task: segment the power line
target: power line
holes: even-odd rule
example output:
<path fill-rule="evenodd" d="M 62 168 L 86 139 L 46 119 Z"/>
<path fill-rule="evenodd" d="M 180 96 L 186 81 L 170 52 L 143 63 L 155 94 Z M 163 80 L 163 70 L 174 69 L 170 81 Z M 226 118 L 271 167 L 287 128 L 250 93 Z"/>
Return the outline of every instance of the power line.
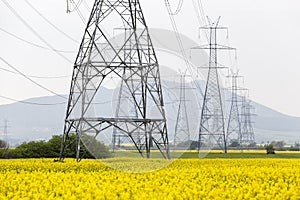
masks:
<path fill-rule="evenodd" d="M 57 54 L 64 59 L 70 63 L 74 63 L 71 60 L 66 57 L 60 52 L 58 51 L 51 45 L 40 35 L 39 35 L 37 31 L 36 31 L 21 17 L 16 11 L 13 7 L 11 7 L 9 3 L 5 0 L 2 1 L 9 10 L 22 22 L 25 26 L 47 46 L 51 49 Z"/>
<path fill-rule="evenodd" d="M 0 94 L 0 98 L 13 101 L 19 103 L 32 105 L 45 106 L 51 106 L 60 105 L 64 105 L 68 103 L 66 100 L 66 102 L 54 103 L 38 103 L 26 100 L 19 100 L 9 97 L 1 95 Z M 118 101 L 116 100 L 112 100 L 114 101 L 107 101 L 96 103 L 91 103 L 91 105 L 103 105 L 107 104 Z"/>
<path fill-rule="evenodd" d="M 78 15 L 83 23 L 84 24 L 86 24 L 86 21 L 83 15 L 79 9 L 79 7 L 81 4 L 83 0 L 82 0 L 76 4 L 74 1 L 75 0 L 70 0 L 70 2 L 74 5 L 74 9 L 70 11 L 71 10 L 68 11 L 69 13 L 74 11 L 75 10 Z"/>
<path fill-rule="evenodd" d="M 35 78 L 40 79 L 54 79 L 67 78 L 71 76 L 40 76 L 30 75 L 26 74 L 27 77 Z M 20 74 L 14 71 L 10 70 L 0 67 L 0 70 L 8 72 L 14 74 L 20 75 Z"/>
<path fill-rule="evenodd" d="M 13 101 L 16 102 L 24 104 L 34 105 L 43 106 L 48 106 L 63 105 L 67 103 L 68 102 L 54 103 L 52 104 L 48 103 L 50 104 L 46 103 L 37 103 L 29 101 L 20 100 L 16 100 L 16 99 L 1 95 L 0 94 L 0 98 Z"/>
<path fill-rule="evenodd" d="M 173 12 L 170 6 L 170 13 L 171 15 L 175 15 L 179 14 L 183 6 L 183 0 L 179 0 L 176 10 Z M 169 0 L 167 0 L 168 2 L 169 4 Z"/>
<path fill-rule="evenodd" d="M 84 1 L 83 0 L 79 0 L 76 4 L 74 1 L 75 0 L 67 0 L 67 3 L 71 2 L 74 6 L 74 7 L 71 11 L 69 8 L 67 12 L 71 13 L 72 12 L 73 12 L 78 9 L 79 9 L 79 8 Z"/>
<path fill-rule="evenodd" d="M 87 1 L 83 1 L 83 4 L 88 11 L 90 11 L 91 10 L 87 3 L 85 2 Z"/>
<path fill-rule="evenodd" d="M 21 41 L 28 44 L 36 47 L 39 48 L 47 50 L 51 50 L 51 51 L 53 50 L 49 48 L 35 43 L 31 42 L 20 37 L 10 32 L 8 32 L 8 31 L 1 28 L 0 27 L 0 31 L 1 31 Z M 71 51 L 59 50 L 55 49 L 56 52 L 67 53 L 75 53 L 75 51 Z"/>
<path fill-rule="evenodd" d="M 192 0 L 193 5 L 200 27 L 204 26 L 208 23 L 206 23 L 205 13 L 203 7 L 202 1 L 201 0 L 197 0 L 197 3 L 196 0 Z M 208 31 L 206 31 L 208 30 L 204 31 L 207 41 L 209 41 Z M 199 31 L 199 35 L 200 37 L 200 33 Z"/>
<path fill-rule="evenodd" d="M 15 67 L 13 66 L 0 56 L 0 61 L 1 59 L 4 63 L 15 71 L 17 72 L 25 78 L 36 85 L 45 90 L 60 97 L 64 99 L 69 99 L 67 98 L 66 97 L 59 94 L 49 89 L 37 82 L 33 80 L 29 77 L 23 73 Z"/>
<path fill-rule="evenodd" d="M 25 0 L 25 3 L 29 6 L 41 17 L 49 24 L 55 29 L 62 34 L 71 40 L 75 43 L 78 44 L 78 41 L 73 38 L 69 35 L 59 28 L 48 19 L 40 12 L 31 4 L 27 1 L 29 0 Z"/>
<path fill-rule="evenodd" d="M 179 46 L 180 48 L 180 53 L 181 53 L 183 57 L 187 68 L 192 76 L 192 78 L 194 81 L 195 86 L 198 88 L 198 92 L 199 91 L 201 96 L 203 96 L 203 93 L 200 85 L 196 80 L 195 75 L 196 75 L 193 71 L 192 67 L 186 54 L 183 43 L 181 39 L 181 38 L 176 22 L 171 10 L 170 4 L 168 0 L 165 0 L 165 5 L 167 9 L 170 19 L 173 30 L 175 33 L 176 38 Z"/>
<path fill-rule="evenodd" d="M 202 1 L 203 0 L 199 0 L 197 1 L 198 5 L 198 6 L 202 20 L 203 25 L 206 25 L 206 16 L 204 11 L 204 7 Z"/>

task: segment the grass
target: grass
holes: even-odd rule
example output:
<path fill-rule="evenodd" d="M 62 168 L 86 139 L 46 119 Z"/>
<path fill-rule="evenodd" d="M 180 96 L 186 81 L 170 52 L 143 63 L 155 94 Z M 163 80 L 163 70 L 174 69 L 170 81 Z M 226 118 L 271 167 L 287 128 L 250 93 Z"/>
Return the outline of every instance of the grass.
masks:
<path fill-rule="evenodd" d="M 299 158 L 300 160 L 300 152 L 298 153 L 293 153 L 295 152 L 289 153 L 283 153 L 269 154 L 269 155 L 265 153 L 247 153 L 249 152 L 241 153 L 226 153 L 228 154 L 211 152 L 204 157 L 207 158 L 229 158 L 227 159 L 234 158 Z M 184 152 L 180 158 L 199 158 L 197 152 Z"/>
<path fill-rule="evenodd" d="M 223 158 L 227 159 L 242 158 L 295 158 L 299 158 L 300 160 L 300 151 L 276 151 L 275 150 L 276 154 L 271 154 L 267 155 L 265 150 L 244 150 L 242 154 L 239 150 L 229 150 L 227 154 L 224 154 L 222 151 L 218 150 L 213 150 L 208 153 L 204 153 L 199 156 L 197 151 L 195 150 L 187 151 L 179 150 L 175 150 L 177 151 L 170 150 L 170 154 L 172 159 L 180 158 L 182 159 L 193 158 L 191 159 L 208 158 L 214 159 Z M 113 155 L 117 158 L 129 157 L 134 158 L 140 158 L 141 156 L 140 154 L 135 151 L 118 151 Z M 163 158 L 158 150 L 152 150 L 151 153 L 151 158 Z M 4 151 L 4 149 L 0 149 L 0 159 Z"/>
<path fill-rule="evenodd" d="M 267 155 L 265 150 L 243 150 L 245 151 L 241 152 L 238 150 L 229 150 L 227 154 L 224 154 L 222 151 L 214 150 L 211 151 L 206 153 L 204 152 L 199 155 L 198 156 L 198 152 L 194 150 L 190 151 L 186 151 L 178 150 L 175 151 L 171 150 L 170 152 L 171 158 L 175 159 L 178 158 L 184 159 L 187 158 L 193 158 L 198 159 L 199 157 L 202 158 L 210 158 L 214 159 L 221 158 L 229 158 L 227 159 L 236 158 L 299 158 L 300 160 L 300 151 L 276 151 L 276 154 L 271 154 Z M 133 151 L 129 152 L 123 152 L 119 151 L 119 152 L 115 154 L 115 157 L 120 157 L 118 158 L 125 157 L 140 158 L 140 154 L 137 153 Z M 159 151 L 151 151 L 151 158 L 162 158 L 162 157 Z"/>

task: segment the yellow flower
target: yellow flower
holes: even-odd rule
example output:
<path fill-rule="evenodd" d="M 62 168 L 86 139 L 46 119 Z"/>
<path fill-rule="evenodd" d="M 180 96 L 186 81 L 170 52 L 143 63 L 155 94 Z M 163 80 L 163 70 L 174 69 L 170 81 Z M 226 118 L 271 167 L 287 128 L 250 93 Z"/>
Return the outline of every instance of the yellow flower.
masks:
<path fill-rule="evenodd" d="M 73 159 L 68 159 L 63 163 L 54 163 L 52 159 L 0 160 L 0 200 L 9 199 L 128 199 L 292 199 L 300 199 L 300 159 L 270 159 L 181 159 L 177 160 L 170 165 L 160 170 L 146 173 L 131 173 L 119 171 L 110 168 L 96 160 L 84 160 L 80 163 L 76 163 Z M 145 167 L 145 163 L 132 160 L 133 167 L 136 169 Z M 157 160 L 148 160 L 147 165 L 152 163 L 157 164 Z M 122 161 L 114 160 L 118 165 L 122 167 Z"/>

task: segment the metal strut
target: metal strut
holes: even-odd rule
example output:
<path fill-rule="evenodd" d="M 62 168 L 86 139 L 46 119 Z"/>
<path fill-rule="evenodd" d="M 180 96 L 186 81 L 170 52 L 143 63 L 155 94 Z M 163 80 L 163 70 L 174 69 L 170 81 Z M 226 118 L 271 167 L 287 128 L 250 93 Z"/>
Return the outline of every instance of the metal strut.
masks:
<path fill-rule="evenodd" d="M 113 129 L 118 132 L 130 138 L 136 149 L 143 156 L 149 158 L 153 149 L 159 151 L 164 158 L 170 158 L 168 136 L 158 61 L 153 46 L 140 4 L 138 0 L 96 0 L 91 13 L 80 47 L 74 66 L 71 86 L 65 122 L 64 131 L 61 148 L 60 159 L 63 160 L 68 154 L 67 150 L 70 145 L 76 145 L 77 162 L 83 157 L 81 136 L 85 134 L 92 135 L 99 137 L 106 131 L 110 131 L 111 138 L 110 141 L 113 141 Z M 113 114 L 110 116 L 103 116 L 100 108 L 93 110 L 99 97 L 104 102 L 103 85 L 108 79 L 112 79 L 116 82 L 122 83 L 122 87 L 130 98 L 131 107 L 136 111 L 134 116 L 127 115 L 121 116 Z M 114 29 L 118 28 L 124 36 L 124 40 L 118 44 L 113 41 L 107 33 L 108 29 Z M 72 133 L 76 134 L 76 140 L 74 141 L 69 138 Z M 149 109 L 155 113 L 155 118 L 151 113 Z"/>
<path fill-rule="evenodd" d="M 224 118 L 223 105 L 222 101 L 221 90 L 219 80 L 219 71 L 222 67 L 218 64 L 218 50 L 236 50 L 233 48 L 217 44 L 217 31 L 222 29 L 226 29 L 228 28 L 219 26 L 220 17 L 215 23 L 208 19 L 210 25 L 200 28 L 209 31 L 209 44 L 193 48 L 196 49 L 209 50 L 209 59 L 207 80 L 205 90 L 202 109 L 201 113 L 199 133 L 198 146 L 198 152 L 200 153 L 201 150 L 209 150 L 214 147 L 215 144 L 227 154 L 227 148 L 226 144 Z"/>
<path fill-rule="evenodd" d="M 238 72 L 232 72 L 232 74 L 230 77 L 232 81 L 231 88 L 231 102 L 230 111 L 227 128 L 226 137 L 226 143 L 233 146 L 234 142 L 237 142 L 236 147 L 239 146 L 241 147 L 242 140 L 241 123 L 241 117 L 240 119 L 241 113 L 240 114 L 239 104 L 240 100 L 238 98 L 238 91 L 241 90 L 238 86 L 238 78 L 240 78 L 240 76 L 238 76 Z"/>
<path fill-rule="evenodd" d="M 180 92 L 179 103 L 176 121 L 175 127 L 174 144 L 174 150 L 179 149 L 177 148 L 183 147 L 188 144 L 188 149 L 190 149 L 191 141 L 190 129 L 189 125 L 189 121 L 186 102 L 187 102 L 186 95 L 186 89 L 192 89 L 187 87 L 186 86 L 186 73 L 180 75 L 180 86 L 179 88 Z"/>

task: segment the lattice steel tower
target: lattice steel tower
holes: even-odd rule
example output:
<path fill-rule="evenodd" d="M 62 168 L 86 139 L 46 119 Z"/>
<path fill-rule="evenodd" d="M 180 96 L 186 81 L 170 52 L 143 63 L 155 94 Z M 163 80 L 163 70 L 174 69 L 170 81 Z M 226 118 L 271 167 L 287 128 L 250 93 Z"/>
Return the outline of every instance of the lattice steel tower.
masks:
<path fill-rule="evenodd" d="M 174 149 L 176 149 L 176 146 L 180 144 L 184 144 L 185 143 L 190 146 L 189 143 L 191 142 L 190 135 L 189 123 L 187 111 L 186 100 L 187 102 L 186 95 L 186 88 L 187 90 L 186 83 L 186 75 L 184 74 L 183 73 L 180 77 L 180 88 L 179 86 L 180 92 L 179 103 L 176 121 L 175 127 L 174 144 Z"/>
<path fill-rule="evenodd" d="M 117 118 L 123 117 L 138 118 L 138 111 L 136 107 L 135 105 L 134 107 L 134 99 L 133 99 L 131 94 L 127 87 L 124 86 L 124 81 L 122 81 L 119 89 L 117 103 L 116 107 L 115 116 Z M 122 149 L 122 144 L 129 143 L 133 140 L 136 141 L 137 144 L 141 144 L 141 133 L 136 131 L 134 132 L 130 135 L 127 134 L 115 127 L 113 127 L 113 139 L 112 137 L 113 153 L 114 151 Z M 134 85 L 133 80 L 131 83 L 133 88 Z M 152 145 L 151 143 L 150 146 Z"/>
<path fill-rule="evenodd" d="M 232 76 L 230 77 L 232 81 L 231 86 L 231 103 L 229 116 L 227 128 L 226 137 L 226 142 L 228 145 L 235 141 L 241 144 L 242 135 L 241 134 L 241 122 L 240 117 L 239 104 L 240 100 L 238 98 L 238 91 L 240 90 L 238 87 L 238 77 L 239 79 L 238 72 L 235 72 L 237 73 L 232 72 Z"/>
<path fill-rule="evenodd" d="M 3 141 L 4 141 L 6 146 L 5 147 L 6 151 L 9 147 L 9 143 L 8 134 L 8 130 L 9 126 L 8 125 L 9 121 L 5 119 L 4 121 L 3 132 Z"/>
<path fill-rule="evenodd" d="M 218 62 L 218 50 L 234 50 L 234 48 L 229 47 L 222 45 L 217 44 L 217 31 L 223 29 L 228 29 L 225 27 L 220 27 L 219 24 L 220 17 L 215 23 L 208 20 L 210 25 L 200 28 L 209 31 L 209 44 L 198 47 L 196 48 L 199 49 L 209 50 L 209 56 L 208 73 L 204 96 L 203 104 L 201 114 L 199 133 L 198 147 L 198 151 L 203 150 L 208 150 L 212 148 L 216 143 L 227 154 L 227 148 L 226 143 L 225 132 L 224 117 L 222 101 L 220 83 L 218 70 L 223 67 L 221 67 Z"/>
<path fill-rule="evenodd" d="M 64 159 L 67 154 L 67 147 L 73 144 L 76 144 L 76 157 L 78 162 L 82 157 L 80 137 L 87 133 L 96 137 L 100 137 L 103 132 L 111 129 L 111 142 L 113 133 L 113 127 L 117 129 L 130 138 L 137 151 L 143 156 L 149 158 L 151 149 L 158 149 L 163 157 L 169 158 L 169 145 L 161 82 L 158 62 L 139 1 L 140 0 L 96 0 L 93 7 L 75 63 L 73 73 L 65 123 L 60 159 Z M 138 115 L 134 117 L 127 116 L 121 117 L 117 117 L 113 114 L 103 116 L 100 110 L 97 109 L 93 111 L 93 107 L 96 103 L 96 97 L 105 98 L 101 94 L 101 85 L 112 79 L 121 83 L 129 91 Z M 115 44 L 110 38 L 116 29 L 122 33 L 124 37 L 123 43 L 119 44 Z M 141 133 L 139 142 L 132 135 L 135 133 Z M 71 132 L 76 134 L 76 139 L 72 141 L 70 137 Z M 107 34 L 108 30 L 111 35 Z"/>
<path fill-rule="evenodd" d="M 241 146 L 244 147 L 245 147 L 254 143 L 255 141 L 255 136 L 253 127 L 253 123 L 252 118 L 253 114 L 252 112 L 253 108 L 251 104 L 251 101 L 246 98 L 246 96 L 244 96 L 242 97 L 241 114 Z"/>

